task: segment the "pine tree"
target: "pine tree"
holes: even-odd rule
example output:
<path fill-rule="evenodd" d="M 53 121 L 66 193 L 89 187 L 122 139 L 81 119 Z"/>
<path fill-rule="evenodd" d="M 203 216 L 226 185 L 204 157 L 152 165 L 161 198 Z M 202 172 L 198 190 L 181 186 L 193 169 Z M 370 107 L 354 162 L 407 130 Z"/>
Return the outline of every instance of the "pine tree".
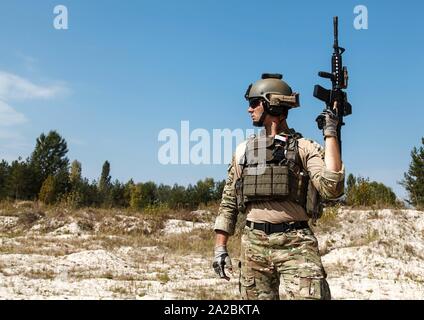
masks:
<path fill-rule="evenodd" d="M 5 192 L 8 197 L 12 199 L 18 199 L 27 200 L 32 199 L 35 195 L 33 192 L 33 183 L 34 185 L 33 174 L 30 164 L 26 161 L 22 161 L 20 157 L 11 163 L 5 184 Z"/>
<path fill-rule="evenodd" d="M 174 184 L 171 190 L 170 197 L 168 201 L 169 207 L 173 209 L 179 209 L 187 206 L 186 199 L 190 197 L 186 194 L 188 194 L 192 188 L 192 187 L 188 186 L 187 189 L 182 186 L 177 185 L 179 184 Z"/>
<path fill-rule="evenodd" d="M 89 206 L 98 206 L 102 204 L 102 200 L 99 194 L 98 185 L 97 181 L 95 180 L 94 180 L 90 183 L 88 179 L 84 177 L 82 185 L 82 193 L 84 197 L 84 205 Z"/>
<path fill-rule="evenodd" d="M 56 189 L 58 198 L 64 197 L 67 193 L 71 191 L 71 187 L 69 175 L 69 172 L 67 168 L 63 168 L 54 176 L 56 183 Z"/>
<path fill-rule="evenodd" d="M 162 184 L 160 184 L 157 188 L 157 197 L 158 203 L 163 204 L 169 204 L 169 203 L 171 196 L 172 190 L 170 186 Z"/>
<path fill-rule="evenodd" d="M 191 204 L 192 208 L 197 206 L 201 203 L 207 204 L 208 202 L 212 200 L 214 191 L 215 183 L 213 178 L 206 178 L 206 179 L 198 181 L 195 187 L 194 186 L 195 195 L 192 203 Z"/>
<path fill-rule="evenodd" d="M 110 163 L 107 161 L 105 161 L 102 167 L 102 170 L 101 175 L 99 180 L 99 184 L 98 188 L 101 199 L 101 201 L 105 207 L 109 207 L 112 205 L 111 190 L 111 184 L 110 167 Z"/>
<path fill-rule="evenodd" d="M 7 196 L 7 191 L 6 184 L 8 177 L 10 169 L 10 167 L 8 163 L 4 160 L 3 159 L 0 163 L 0 199 L 5 199 Z"/>
<path fill-rule="evenodd" d="M 419 148 L 414 147 L 411 153 L 411 161 L 408 172 L 404 173 L 404 180 L 402 180 L 400 184 L 403 185 L 408 193 L 409 197 L 408 203 L 419 209 L 424 209 L 424 136 L 421 140 L 422 146 Z"/>
<path fill-rule="evenodd" d="M 99 182 L 99 191 L 102 192 L 106 191 L 106 190 L 110 189 L 111 182 L 110 169 L 110 163 L 107 161 L 105 161 L 103 165 L 102 170 L 101 176 Z"/>
<path fill-rule="evenodd" d="M 110 193 L 111 195 L 111 206 L 114 207 L 118 207 L 120 208 L 125 207 L 125 199 L 124 195 L 125 191 L 125 186 L 116 179 L 112 184 Z"/>
<path fill-rule="evenodd" d="M 352 173 L 350 173 L 347 178 L 347 190 L 351 190 L 356 184 L 356 179 Z"/>
<path fill-rule="evenodd" d="M 67 179 L 63 173 L 68 171 L 69 161 L 66 155 L 68 151 L 66 141 L 55 131 L 50 131 L 46 136 L 43 132 L 36 140 L 36 145 L 30 159 L 31 165 L 37 177 L 36 182 L 37 192 L 40 190 L 42 183 L 46 180 L 48 176 L 54 176 L 59 174 L 66 182 Z"/>

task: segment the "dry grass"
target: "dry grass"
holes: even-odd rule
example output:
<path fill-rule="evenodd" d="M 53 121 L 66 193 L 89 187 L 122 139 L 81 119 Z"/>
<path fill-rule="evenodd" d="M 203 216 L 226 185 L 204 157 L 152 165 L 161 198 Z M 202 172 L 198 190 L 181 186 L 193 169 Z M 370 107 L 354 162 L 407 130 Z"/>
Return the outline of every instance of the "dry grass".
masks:
<path fill-rule="evenodd" d="M 44 279 L 46 280 L 53 279 L 57 276 L 56 275 L 55 271 L 47 267 L 43 267 L 42 269 L 32 269 L 23 273 L 22 275 L 28 278 L 35 279 Z"/>
<path fill-rule="evenodd" d="M 109 290 L 118 298 L 132 298 L 145 295 L 148 290 L 148 282 L 153 281 L 165 284 L 175 280 L 175 271 L 161 267 L 165 264 L 174 263 L 174 268 L 190 271 L 195 267 L 184 259 L 175 261 L 176 257 L 192 256 L 196 259 L 195 266 L 197 271 L 207 266 L 200 258 L 212 260 L 215 238 L 215 234 L 212 228 L 196 228 L 189 232 L 177 234 L 164 234 L 162 230 L 167 219 L 176 219 L 195 222 L 212 222 L 216 216 L 212 210 L 217 210 L 216 204 L 198 209 L 208 211 L 192 212 L 185 210 L 163 210 L 151 208 L 145 211 L 135 212 L 126 210 L 82 208 L 77 210 L 61 207 L 48 207 L 29 202 L 17 209 L 12 203 L 1 203 L 0 208 L 0 215 L 18 216 L 18 224 L 14 230 L 6 230 L 2 237 L 4 241 L 0 247 L 0 253 L 6 254 L 39 255 L 59 257 L 83 251 L 103 249 L 116 255 L 129 254 L 126 258 L 131 261 L 131 268 L 123 271 L 77 266 L 68 268 L 62 275 L 70 280 L 77 281 L 85 279 L 108 279 L 115 283 Z M 230 299 L 235 297 L 222 293 L 222 289 L 201 287 L 190 288 L 186 298 L 211 299 Z M 50 280 L 61 276 L 60 270 L 48 267 L 28 270 L 17 269 L 18 274 L 31 279 Z M 229 246 L 233 258 L 237 258 L 239 254 L 241 229 L 239 228 L 236 235 L 230 238 Z M 55 232 L 59 228 L 72 224 L 71 232 L 61 231 Z M 135 224 L 141 228 L 131 231 L 125 230 L 126 226 L 131 226 Z M 149 232 L 144 232 L 141 227 L 145 224 L 149 226 Z M 0 264 L 0 272 L 7 268 L 4 264 Z M 74 232 L 75 223 L 79 227 Z M 130 248 L 127 254 L 126 247 Z"/>
<path fill-rule="evenodd" d="M 204 300 L 234 300 L 239 299 L 239 295 L 234 295 L 233 292 L 224 291 L 213 287 L 198 287 L 195 289 L 190 291 L 192 292 L 190 293 L 194 293 L 193 299 Z"/>
<path fill-rule="evenodd" d="M 10 243 L 3 244 L 0 248 L 0 253 L 15 254 L 37 254 L 57 257 L 66 255 L 84 250 L 89 250 L 97 244 L 87 240 L 76 238 L 60 239 L 60 241 L 54 237 L 30 235 L 32 236 L 22 236 L 14 238 L 15 241 L 11 241 Z"/>
<path fill-rule="evenodd" d="M 383 217 L 379 215 L 378 211 L 376 210 L 371 210 L 373 211 L 369 211 L 368 214 L 367 218 L 371 220 L 376 219 L 382 219 Z"/>
<path fill-rule="evenodd" d="M 379 233 L 377 229 L 367 228 L 367 233 L 365 239 L 365 245 L 375 241 L 379 239 Z"/>
<path fill-rule="evenodd" d="M 18 223 L 28 228 L 32 226 L 39 220 L 45 217 L 45 213 L 41 211 L 30 211 L 28 212 L 24 212 L 18 215 Z"/>
<path fill-rule="evenodd" d="M 136 248 L 141 247 L 158 245 L 160 242 L 160 238 L 152 236 L 144 235 L 128 235 L 124 236 L 122 235 L 118 236 L 114 235 L 96 235 L 94 238 L 96 243 L 99 247 L 108 251 L 112 251 L 121 247 L 132 247 Z"/>
<path fill-rule="evenodd" d="M 172 252 L 176 254 L 186 254 L 195 253 L 203 255 L 208 254 L 212 254 L 214 246 L 214 234 L 213 230 L 205 229 L 195 229 L 189 233 L 185 233 L 170 235 L 159 240 L 160 241 L 156 244 L 168 249 Z"/>
<path fill-rule="evenodd" d="M 0 201 L 0 214 L 4 216 L 15 216 L 24 211 L 37 211 L 41 209 L 42 209 L 43 205 L 41 203 L 30 201 L 10 201 L 2 200 L 4 201 Z"/>
<path fill-rule="evenodd" d="M 346 273 L 349 269 L 348 267 L 339 260 L 338 260 L 334 267 L 335 267 L 336 271 L 337 271 L 341 274 L 342 274 Z"/>
<path fill-rule="evenodd" d="M 414 249 L 412 245 L 408 244 L 405 244 L 404 246 L 405 252 L 410 254 L 411 256 L 415 256 L 416 254 Z"/>
<path fill-rule="evenodd" d="M 139 211 L 135 211 L 128 209 L 118 209 L 86 208 L 74 209 L 61 205 L 47 206 L 37 202 L 26 201 L 22 202 L 10 202 L 4 201 L 0 203 L 0 215 L 7 216 L 15 216 L 19 218 L 19 224 L 22 230 L 27 230 L 42 219 L 49 221 L 55 221 L 55 225 L 45 227 L 41 232 L 49 232 L 60 227 L 56 223 L 61 222 L 65 224 L 72 220 L 77 221 L 78 225 L 83 232 L 93 232 L 96 224 L 101 224 L 107 221 L 111 221 L 110 225 L 101 230 L 102 233 L 113 234 L 120 234 L 125 233 L 122 229 L 114 228 L 123 218 L 127 217 L 129 221 L 136 219 L 141 222 L 144 221 L 149 223 L 149 233 L 157 233 L 163 229 L 165 221 L 172 218 L 176 219 L 195 222 L 210 222 L 215 218 L 218 207 L 218 203 L 213 203 L 206 206 L 202 205 L 199 209 L 209 213 L 199 215 L 192 211 L 183 209 L 179 210 L 173 210 L 163 206 L 153 207 L 149 207 Z M 142 232 L 146 233 L 146 229 Z"/>
<path fill-rule="evenodd" d="M 18 202 L 12 201 L 2 200 L 4 201 L 0 201 L 0 212 L 2 216 L 14 215 L 16 212 L 26 208 L 30 208 L 32 209 L 35 204 L 36 203 L 31 201 L 29 202 L 25 201 L 25 205 L 19 205 L 23 202 L 22 201 Z"/>
<path fill-rule="evenodd" d="M 410 272 L 407 272 L 403 275 L 407 278 L 415 282 L 422 283 L 424 283 L 424 279 L 422 275 L 418 275 Z"/>
<path fill-rule="evenodd" d="M 370 227 L 367 227 L 367 230 L 366 234 L 361 235 L 361 237 L 357 239 L 354 239 L 346 246 L 349 247 L 365 246 L 371 243 L 380 239 L 380 235 L 377 229 L 374 229 Z M 377 243 L 380 244 L 380 243 L 381 242 Z"/>
<path fill-rule="evenodd" d="M 180 255 L 194 254 L 198 254 L 204 257 L 212 257 L 215 244 L 215 232 L 211 229 L 207 229 L 199 228 L 187 233 L 176 234 L 163 237 L 157 239 L 157 242 L 148 241 L 143 243 L 144 246 L 149 245 L 156 245 L 162 248 L 168 249 L 172 253 Z M 238 257 L 240 253 L 240 235 L 238 234 L 229 238 L 228 246 L 232 256 L 234 257 Z"/>
<path fill-rule="evenodd" d="M 166 283 L 170 281 L 171 279 L 166 271 L 165 272 L 161 272 L 156 275 L 156 279 L 162 283 Z"/>
<path fill-rule="evenodd" d="M 146 291 L 145 289 L 140 287 L 140 283 L 136 281 L 129 281 L 125 282 L 112 285 L 109 289 L 110 291 L 114 293 L 114 297 L 116 298 L 129 299 L 134 299 L 138 297 L 144 296 L 146 295 Z"/>
<path fill-rule="evenodd" d="M 111 270 L 103 271 L 99 269 L 95 268 L 87 269 L 83 267 L 75 266 L 67 271 L 66 275 L 68 278 L 80 280 L 87 279 L 106 279 L 110 280 L 126 282 L 135 281 L 141 281 L 146 279 L 142 275 L 136 274 L 127 274 L 115 272 Z"/>
<path fill-rule="evenodd" d="M 132 281 L 122 281 L 116 284 L 112 285 L 109 289 L 109 291 L 113 292 L 114 296 L 114 298 L 125 299 L 135 299 L 146 295 L 146 289 L 142 287 L 142 283 L 139 281 L 134 281 L 136 280 Z"/>
<path fill-rule="evenodd" d="M 340 222 L 338 218 L 338 214 L 340 207 L 340 205 L 334 205 L 336 206 L 332 206 L 324 208 L 324 211 L 320 219 L 317 221 L 315 226 L 313 226 L 313 230 L 319 232 L 327 232 L 339 226 Z"/>

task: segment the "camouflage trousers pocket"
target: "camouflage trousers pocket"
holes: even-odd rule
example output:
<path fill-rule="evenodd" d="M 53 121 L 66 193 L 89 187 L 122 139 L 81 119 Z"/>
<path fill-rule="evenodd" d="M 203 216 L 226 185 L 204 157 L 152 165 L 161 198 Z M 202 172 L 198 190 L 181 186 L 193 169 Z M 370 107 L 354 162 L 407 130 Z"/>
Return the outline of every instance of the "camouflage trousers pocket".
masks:
<path fill-rule="evenodd" d="M 241 276 L 240 279 L 240 286 L 239 284 L 240 292 L 241 296 L 243 300 L 252 300 L 256 299 L 255 288 L 255 278 L 252 276 Z"/>
<path fill-rule="evenodd" d="M 299 298 L 304 299 L 331 300 L 331 295 L 329 286 L 325 278 L 309 278 L 301 277 L 299 280 Z"/>

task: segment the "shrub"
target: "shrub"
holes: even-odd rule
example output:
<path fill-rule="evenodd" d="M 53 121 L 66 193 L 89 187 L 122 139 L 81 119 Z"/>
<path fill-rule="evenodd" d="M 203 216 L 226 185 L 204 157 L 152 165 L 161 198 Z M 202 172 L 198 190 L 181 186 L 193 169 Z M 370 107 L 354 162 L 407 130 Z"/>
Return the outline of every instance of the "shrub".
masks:
<path fill-rule="evenodd" d="M 368 206 L 387 207 L 397 207 L 401 206 L 399 201 L 397 199 L 395 194 L 392 189 L 384 185 L 384 184 L 373 181 L 369 182 L 369 178 L 365 178 L 359 177 L 355 178 L 351 173 L 347 178 L 348 184 L 346 191 L 346 204 L 354 206 L 363 206 L 370 207 Z"/>
<path fill-rule="evenodd" d="M 51 204 L 55 202 L 56 201 L 57 193 L 57 187 L 56 182 L 53 176 L 49 175 L 45 181 L 44 181 L 40 190 L 39 196 L 39 200 L 46 204 Z"/>

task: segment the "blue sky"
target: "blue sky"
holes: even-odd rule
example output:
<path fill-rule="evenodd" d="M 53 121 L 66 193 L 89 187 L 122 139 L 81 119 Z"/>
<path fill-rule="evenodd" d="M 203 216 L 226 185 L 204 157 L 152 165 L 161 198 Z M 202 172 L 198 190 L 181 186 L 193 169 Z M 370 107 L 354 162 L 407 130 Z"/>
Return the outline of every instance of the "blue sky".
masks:
<path fill-rule="evenodd" d="M 78 159 L 83 164 L 83 175 L 91 179 L 98 178 L 104 160 L 110 160 L 112 177 L 124 181 L 129 180 L 189 184 L 208 176 L 223 180 L 226 174 L 226 165 L 160 165 L 156 154 L 163 143 L 158 141 L 158 133 L 165 128 L 180 130 L 180 121 L 190 121 L 190 128 L 219 129 L 252 128 L 243 96 L 248 84 L 256 80 L 264 72 L 283 72 L 285 80 L 301 95 L 301 108 L 290 112 L 288 124 L 308 137 L 323 142 L 314 120 L 324 106 L 311 95 L 316 83 L 329 87 L 329 83 L 317 77 L 317 71 L 329 71 L 332 40 L 332 16 L 339 15 L 340 44 L 348 49 L 343 58 L 350 71 L 349 99 L 353 106 L 353 115 L 349 116 L 343 129 L 343 156 L 348 172 L 382 182 L 392 187 L 401 198 L 406 192 L 397 184 L 409 166 L 411 148 L 419 145 L 423 132 L 424 109 L 421 100 L 424 69 L 423 61 L 424 5 L 417 1 L 390 3 L 378 1 L 259 1 L 93 1 L 60 1 L 2 0 L 0 7 L 0 158 L 12 159 L 29 156 L 40 133 L 55 129 L 69 142 L 69 159 Z M 369 13 L 369 30 L 357 30 L 353 27 L 354 7 L 359 4 L 367 6 Z M 69 30 L 53 29 L 54 8 L 58 3 L 68 7 Z"/>

